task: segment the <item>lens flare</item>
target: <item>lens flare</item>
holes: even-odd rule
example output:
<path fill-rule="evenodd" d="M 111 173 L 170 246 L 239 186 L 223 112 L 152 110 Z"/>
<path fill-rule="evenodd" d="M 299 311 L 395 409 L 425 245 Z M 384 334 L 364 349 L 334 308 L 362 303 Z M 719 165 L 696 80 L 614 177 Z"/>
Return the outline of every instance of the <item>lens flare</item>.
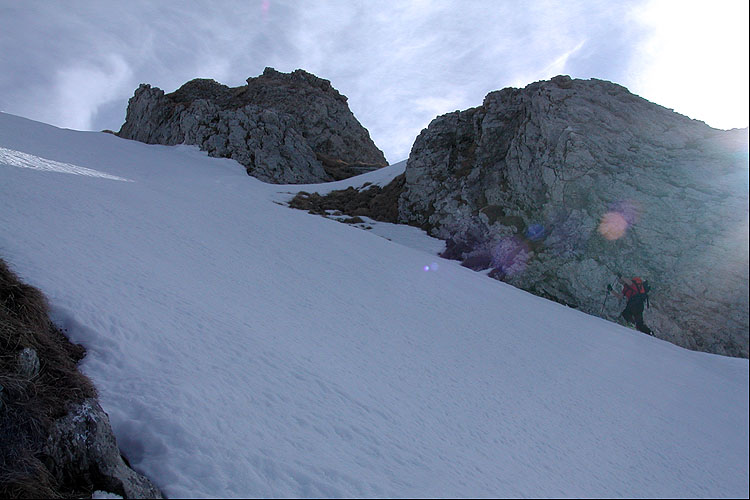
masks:
<path fill-rule="evenodd" d="M 537 241 L 543 238 L 545 234 L 545 227 L 541 224 L 532 224 L 527 228 L 526 235 L 529 240 L 533 241 Z"/>
<path fill-rule="evenodd" d="M 525 270 L 530 256 L 530 250 L 527 244 L 521 239 L 517 237 L 502 239 L 492 250 L 492 264 L 496 272 L 502 272 L 502 274 L 509 276 L 517 275 Z"/>
<path fill-rule="evenodd" d="M 630 227 L 638 221 L 640 211 L 635 201 L 630 200 L 622 200 L 611 205 L 609 211 L 618 213 L 622 216 Z"/>
<path fill-rule="evenodd" d="M 631 200 L 623 200 L 618 202 L 611 204 L 608 212 L 603 215 L 598 228 L 598 232 L 606 239 L 612 241 L 622 238 L 630 227 L 634 225 L 638 220 L 640 211 L 636 203 Z"/>
<path fill-rule="evenodd" d="M 620 212 L 608 212 L 603 215 L 598 228 L 598 232 L 606 239 L 612 241 L 623 237 L 629 225 L 625 217 Z"/>

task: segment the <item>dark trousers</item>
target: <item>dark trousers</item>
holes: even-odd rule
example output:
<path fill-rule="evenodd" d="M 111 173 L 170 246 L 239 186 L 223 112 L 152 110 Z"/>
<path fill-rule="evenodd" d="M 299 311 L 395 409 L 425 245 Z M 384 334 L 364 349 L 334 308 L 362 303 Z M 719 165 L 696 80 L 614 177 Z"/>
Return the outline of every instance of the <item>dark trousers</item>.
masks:
<path fill-rule="evenodd" d="M 652 333 L 649 327 L 644 323 L 643 316 L 644 306 L 646 298 L 644 294 L 638 294 L 629 299 L 625 308 L 621 314 L 626 321 L 630 323 L 635 323 L 637 329 L 644 333 L 650 334 Z"/>

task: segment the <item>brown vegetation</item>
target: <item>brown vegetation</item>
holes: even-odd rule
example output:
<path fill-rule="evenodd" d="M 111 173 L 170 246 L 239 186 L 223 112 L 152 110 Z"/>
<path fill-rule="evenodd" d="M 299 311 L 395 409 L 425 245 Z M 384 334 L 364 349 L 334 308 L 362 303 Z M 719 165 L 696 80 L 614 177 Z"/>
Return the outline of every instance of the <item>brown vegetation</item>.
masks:
<path fill-rule="evenodd" d="M 363 216 L 383 222 L 398 223 L 398 199 L 403 189 L 405 178 L 403 174 L 384 187 L 365 185 L 358 189 L 351 187 L 344 190 L 333 191 L 324 196 L 317 193 L 299 192 L 289 203 L 290 207 L 298 209 L 307 210 L 311 213 L 321 215 L 326 215 L 328 211 L 337 211 L 352 216 Z"/>
<path fill-rule="evenodd" d="M 43 451 L 52 421 L 65 415 L 69 403 L 81 403 L 84 399 L 97 396 L 95 389 L 90 381 L 77 370 L 76 366 L 86 353 L 82 346 L 71 344 L 49 319 L 46 300 L 40 291 L 20 281 L 0 258 L 0 498 L 42 498 L 76 496 L 83 492 L 76 491 L 76 485 L 59 484 L 49 469 Z M 39 361 L 39 370 L 32 373 L 20 369 L 19 355 L 24 348 L 34 349 Z"/>

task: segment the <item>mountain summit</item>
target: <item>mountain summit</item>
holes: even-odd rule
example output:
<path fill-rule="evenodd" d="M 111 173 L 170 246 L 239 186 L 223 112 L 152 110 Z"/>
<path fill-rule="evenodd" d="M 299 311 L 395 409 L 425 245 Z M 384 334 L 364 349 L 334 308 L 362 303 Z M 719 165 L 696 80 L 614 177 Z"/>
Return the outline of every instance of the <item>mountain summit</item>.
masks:
<path fill-rule="evenodd" d="M 357 120 L 349 109 L 346 98 L 331 86 L 330 82 L 302 70 L 296 70 L 288 74 L 267 67 L 261 76 L 247 79 L 247 85 L 234 88 L 206 79 L 192 79 L 174 92 L 165 94 L 161 89 L 142 83 L 129 102 L 126 119 L 117 136 L 153 144 L 183 144 L 197 145 L 211 156 L 231 158 L 245 166 L 248 174 L 270 183 L 311 183 L 343 179 L 388 165 L 384 155 L 374 144 L 367 131 Z"/>

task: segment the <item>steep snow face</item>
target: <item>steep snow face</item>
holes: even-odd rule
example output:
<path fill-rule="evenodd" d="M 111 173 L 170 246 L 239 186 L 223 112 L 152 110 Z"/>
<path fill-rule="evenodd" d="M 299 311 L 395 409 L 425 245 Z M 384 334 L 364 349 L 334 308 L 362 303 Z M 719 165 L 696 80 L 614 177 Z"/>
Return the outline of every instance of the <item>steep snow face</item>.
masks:
<path fill-rule="evenodd" d="M 526 293 L 434 256 L 438 244 L 410 228 L 404 236 L 381 225 L 376 230 L 394 240 L 278 205 L 293 188 L 262 184 L 232 160 L 212 159 L 193 148 L 145 145 L 104 134 L 63 130 L 0 113 L 0 252 L 19 275 L 48 295 L 58 323 L 89 350 L 81 368 L 95 381 L 122 448 L 135 468 L 146 473 L 169 497 L 489 497 L 506 496 L 647 497 L 739 497 L 748 492 L 748 361 L 689 351 Z M 19 168 L 56 164 L 59 168 Z"/>

